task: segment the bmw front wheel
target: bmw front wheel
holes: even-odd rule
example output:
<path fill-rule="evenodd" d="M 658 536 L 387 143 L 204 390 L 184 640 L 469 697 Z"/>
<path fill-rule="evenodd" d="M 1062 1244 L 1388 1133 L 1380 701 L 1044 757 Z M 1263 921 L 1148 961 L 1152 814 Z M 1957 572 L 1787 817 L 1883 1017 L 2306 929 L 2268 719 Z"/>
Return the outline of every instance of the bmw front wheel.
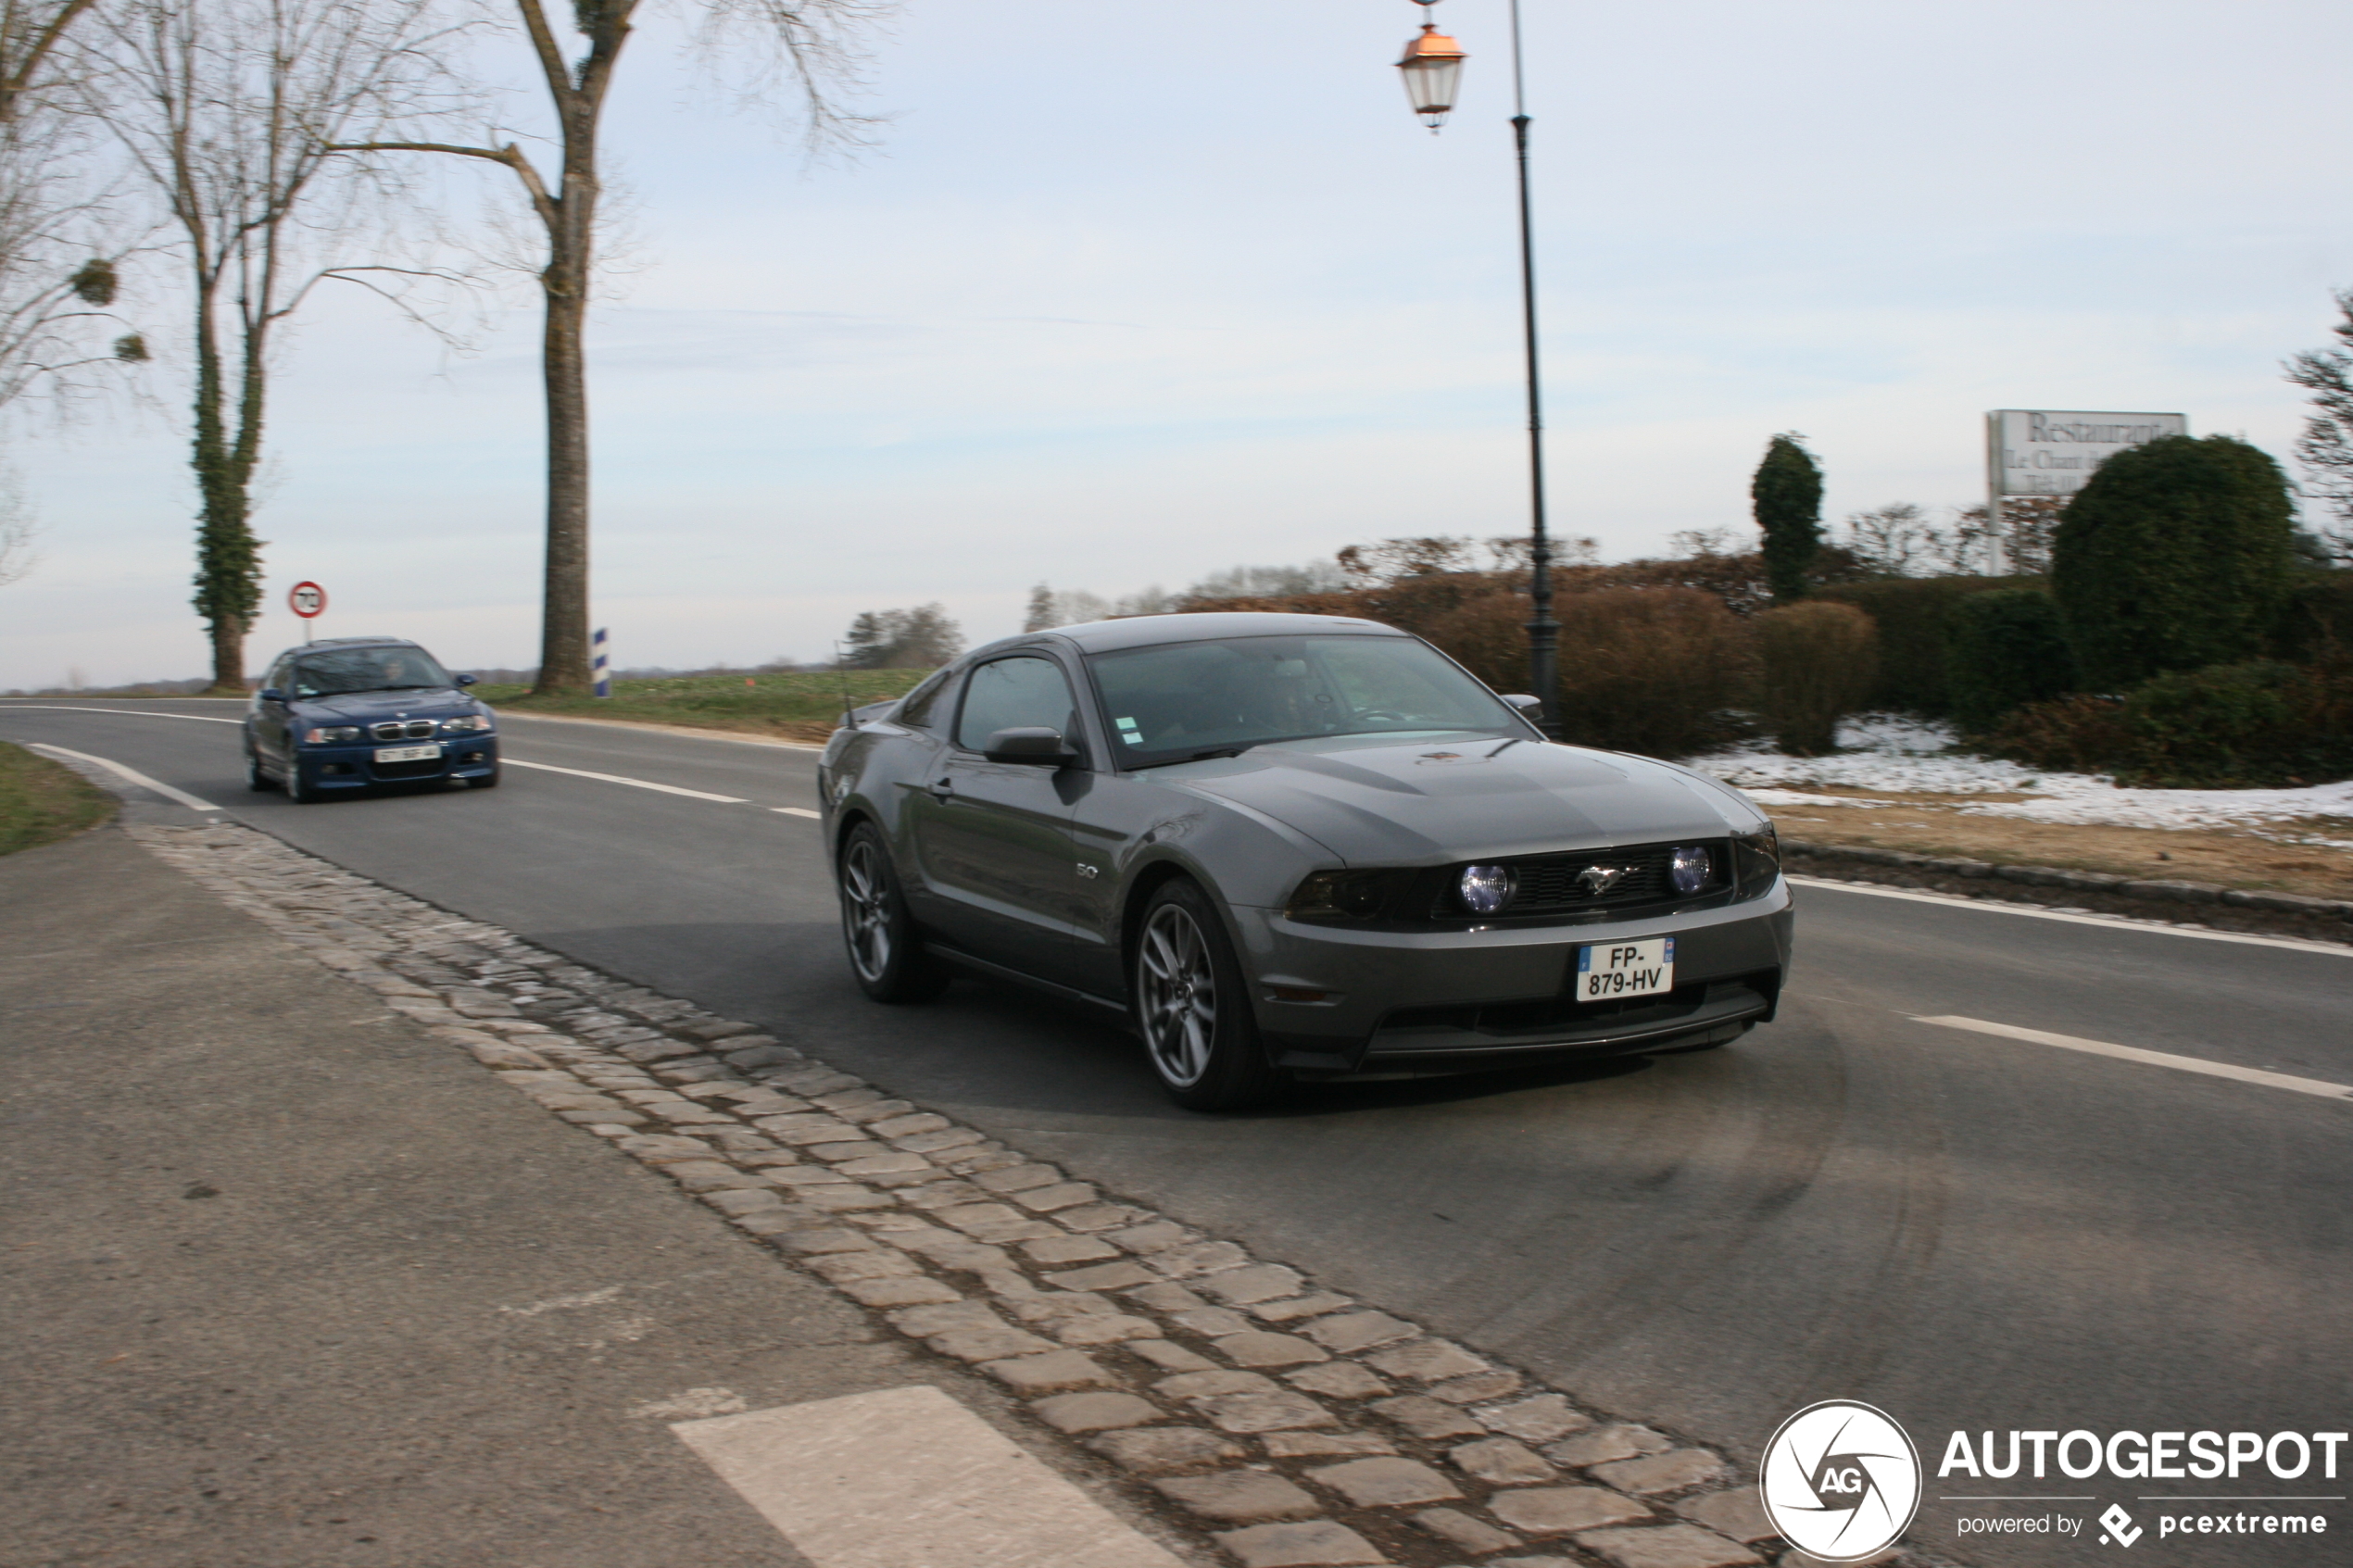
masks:
<path fill-rule="evenodd" d="M 276 787 L 276 783 L 262 769 L 257 753 L 247 750 L 246 755 L 246 784 L 249 790 L 257 793 L 267 792 Z"/>
<path fill-rule="evenodd" d="M 1154 892 L 1145 909 L 1133 960 L 1133 1010 L 1151 1066 L 1165 1090 L 1180 1105 L 1196 1110 L 1229 1110 L 1265 1098 L 1278 1082 L 1265 1057 L 1240 967 L 1209 897 L 1193 882 L 1176 879 Z"/>
<path fill-rule="evenodd" d="M 871 824 L 862 822 L 852 829 L 845 844 L 840 860 L 839 889 L 846 949 L 858 985 L 872 998 L 886 1004 L 927 1000 L 944 989 L 949 977 L 944 965 L 923 948 L 880 834 Z"/>

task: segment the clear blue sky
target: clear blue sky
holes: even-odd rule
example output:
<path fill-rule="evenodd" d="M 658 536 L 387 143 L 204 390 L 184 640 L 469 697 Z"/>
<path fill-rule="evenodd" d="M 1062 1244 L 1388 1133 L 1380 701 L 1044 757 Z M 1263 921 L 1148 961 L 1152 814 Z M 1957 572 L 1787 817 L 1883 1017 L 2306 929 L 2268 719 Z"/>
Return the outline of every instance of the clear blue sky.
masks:
<path fill-rule="evenodd" d="M 1243 563 L 1294 562 L 1385 534 L 1525 531 L 1506 20 L 1504 0 L 1446 0 L 1436 15 L 1471 54 L 1456 119 L 1435 138 L 1411 119 L 1390 63 L 1421 15 L 1407 0 L 1284 0 L 1246 7 L 911 2 L 872 75 L 882 145 L 856 166 L 804 169 L 790 137 L 728 110 L 655 21 L 632 43 L 607 140 L 634 198 L 635 261 L 593 324 L 597 606 L 624 665 L 819 658 L 857 610 L 943 600 L 975 641 L 1014 630 L 1031 583 L 1116 595 Z M 2285 459 L 2302 414 L 2278 360 L 2325 339 L 2332 285 L 2353 284 L 2353 10 L 2339 0 L 1984 0 L 1971 6 L 1723 0 L 1627 6 L 1526 0 L 1555 526 L 1621 558 L 1657 550 L 1676 529 L 1746 526 L 1746 478 L 1772 432 L 1804 431 L 1826 463 L 1830 516 L 1895 500 L 1955 507 L 1982 495 L 1981 413 L 2001 406 L 2186 411 L 2196 433 L 2241 433 Z M 321 632 L 413 634 L 461 665 L 528 665 L 536 657 L 540 458 L 535 312 L 519 294 L 472 356 L 453 358 L 354 295 L 308 312 L 279 375 L 263 534 L 271 608 L 250 645 L 255 661 L 298 636 L 283 588 L 312 577 L 334 596 Z M 157 298 L 156 410 L 120 408 L 12 444 L 47 530 L 43 569 L 0 595 L 0 687 L 202 674 L 202 630 L 186 605 L 192 528 L 175 296 Z"/>

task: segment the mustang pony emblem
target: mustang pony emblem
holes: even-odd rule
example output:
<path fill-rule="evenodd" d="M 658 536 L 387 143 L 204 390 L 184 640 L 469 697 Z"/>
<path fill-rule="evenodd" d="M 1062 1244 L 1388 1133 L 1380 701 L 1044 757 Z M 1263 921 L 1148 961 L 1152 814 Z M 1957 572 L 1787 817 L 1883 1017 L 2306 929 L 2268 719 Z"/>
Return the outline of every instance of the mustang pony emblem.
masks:
<path fill-rule="evenodd" d="M 1597 896 L 1607 893 L 1625 878 L 1629 868 L 1594 865 L 1585 869 L 1578 874 L 1576 880 L 1583 884 L 1591 895 Z"/>

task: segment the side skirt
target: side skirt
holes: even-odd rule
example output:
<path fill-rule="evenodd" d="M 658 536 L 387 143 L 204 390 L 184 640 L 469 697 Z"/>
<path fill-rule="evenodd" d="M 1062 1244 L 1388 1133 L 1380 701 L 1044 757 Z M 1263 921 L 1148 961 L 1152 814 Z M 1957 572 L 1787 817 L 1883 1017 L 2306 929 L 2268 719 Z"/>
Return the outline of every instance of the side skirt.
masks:
<path fill-rule="evenodd" d="M 1090 1005 L 1126 1018 L 1129 1011 L 1126 1003 L 1050 981 L 972 955 L 935 940 L 925 939 L 925 949 L 945 960 L 979 972 L 1015 983 L 1064 999 Z"/>

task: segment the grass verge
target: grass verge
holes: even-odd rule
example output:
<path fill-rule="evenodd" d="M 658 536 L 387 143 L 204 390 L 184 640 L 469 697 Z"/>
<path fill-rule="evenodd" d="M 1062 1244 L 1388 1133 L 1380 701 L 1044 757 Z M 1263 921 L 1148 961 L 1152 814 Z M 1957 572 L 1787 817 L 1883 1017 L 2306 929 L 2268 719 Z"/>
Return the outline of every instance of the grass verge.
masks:
<path fill-rule="evenodd" d="M 473 694 L 504 711 L 734 731 L 822 745 L 839 721 L 845 685 L 852 707 L 902 695 L 930 672 L 920 669 L 813 672 L 709 675 L 615 681 L 611 698 L 577 696 L 534 697 L 521 685 L 477 685 Z"/>
<path fill-rule="evenodd" d="M 73 836 L 109 819 L 117 807 L 114 798 L 64 766 L 11 744 L 0 743 L 0 856 Z"/>

